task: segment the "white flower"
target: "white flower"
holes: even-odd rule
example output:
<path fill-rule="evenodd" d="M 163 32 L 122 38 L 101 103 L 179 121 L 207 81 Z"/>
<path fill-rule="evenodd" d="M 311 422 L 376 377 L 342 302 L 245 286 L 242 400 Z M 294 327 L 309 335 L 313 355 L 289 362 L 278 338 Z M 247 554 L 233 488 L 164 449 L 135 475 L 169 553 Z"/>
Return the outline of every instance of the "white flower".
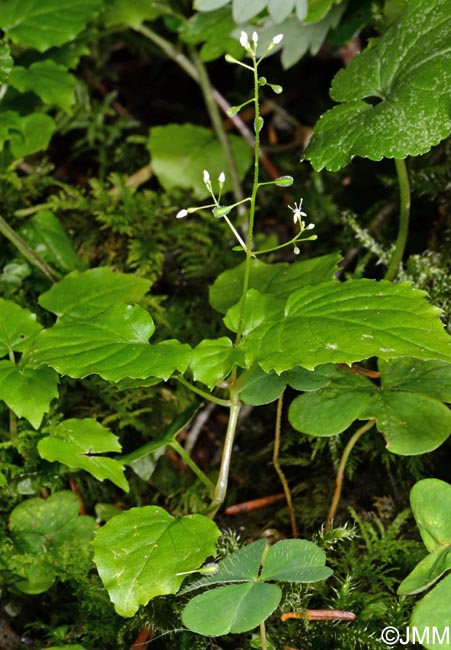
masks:
<path fill-rule="evenodd" d="M 284 34 L 277 34 L 277 35 L 273 37 L 272 42 L 277 45 L 278 44 L 283 40 L 284 36 Z"/>
<path fill-rule="evenodd" d="M 210 180 L 210 176 L 208 171 L 207 170 L 203 170 L 203 180 L 205 184 L 208 184 Z"/>
<path fill-rule="evenodd" d="M 308 215 L 301 209 L 302 207 L 302 203 L 303 199 L 301 198 L 299 202 L 299 206 L 295 201 L 294 206 L 295 207 L 288 206 L 289 208 L 293 213 L 293 219 L 294 223 L 298 223 L 302 228 L 303 224 L 302 217 L 306 217 Z"/>
<path fill-rule="evenodd" d="M 255 30 L 252 35 L 252 40 L 254 43 L 255 45 L 258 41 L 258 34 Z"/>
<path fill-rule="evenodd" d="M 176 218 L 178 219 L 186 217 L 189 214 L 188 211 L 189 210 L 183 209 L 177 213 Z"/>
<path fill-rule="evenodd" d="M 218 181 L 221 185 L 222 184 L 225 182 L 225 174 L 226 173 L 222 172 L 219 174 Z"/>
<path fill-rule="evenodd" d="M 244 49 L 245 48 L 249 45 L 248 44 L 249 41 L 247 33 L 243 31 L 241 31 L 240 38 L 240 43 Z"/>

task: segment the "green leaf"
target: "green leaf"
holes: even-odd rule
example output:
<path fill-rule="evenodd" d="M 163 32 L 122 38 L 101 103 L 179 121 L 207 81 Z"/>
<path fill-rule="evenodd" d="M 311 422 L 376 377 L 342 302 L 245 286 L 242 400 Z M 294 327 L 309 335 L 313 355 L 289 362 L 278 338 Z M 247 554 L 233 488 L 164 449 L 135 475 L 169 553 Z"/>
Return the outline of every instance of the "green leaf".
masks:
<path fill-rule="evenodd" d="M 34 369 L 26 368 L 22 370 L 8 360 L 1 360 L 0 365 L 0 397 L 17 416 L 26 418 L 35 429 L 39 428 L 45 413 L 49 411 L 50 402 L 58 396 L 57 386 L 58 382 L 58 375 L 49 367 Z"/>
<path fill-rule="evenodd" d="M 240 391 L 239 389 L 240 400 L 247 404 L 256 405 L 268 404 L 279 398 L 286 385 L 286 378 L 282 375 L 278 375 L 273 372 L 265 373 L 259 366 L 255 366 L 239 378 Z"/>
<path fill-rule="evenodd" d="M 283 314 L 284 300 L 274 295 L 266 294 L 261 294 L 258 290 L 251 289 L 247 292 L 244 314 L 242 334 L 246 335 L 269 318 L 283 318 Z M 234 332 L 238 331 L 240 323 L 242 307 L 242 301 L 241 301 L 229 309 L 223 321 L 227 328 Z"/>
<path fill-rule="evenodd" d="M 230 0 L 195 0 L 194 4 L 194 8 L 196 11 L 207 12 L 213 11 L 226 5 L 230 3 Z"/>
<path fill-rule="evenodd" d="M 46 60 L 33 63 L 28 69 L 17 65 L 12 71 L 9 80 L 9 84 L 21 92 L 32 91 L 42 99 L 47 105 L 59 107 L 68 113 L 75 100 L 75 92 L 76 80 L 74 76 L 69 73 L 65 67 L 50 60 Z"/>
<path fill-rule="evenodd" d="M 162 508 L 150 506 L 140 508 L 133 508 L 110 520 L 97 532 L 94 542 L 94 559 L 101 578 L 118 613 L 123 616 L 133 616 L 141 605 L 146 605 L 153 597 L 177 592 L 185 576 L 176 574 L 197 569 L 208 556 L 215 553 L 215 543 L 220 534 L 216 524 L 206 517 L 199 515 L 187 516 L 177 520 Z"/>
<path fill-rule="evenodd" d="M 451 545 L 451 520 L 448 514 L 451 507 L 451 485 L 443 481 L 436 479 L 425 479 L 416 483 L 412 488 L 410 498 L 412 510 L 425 546 L 431 552 L 435 551 L 437 548 Z"/>
<path fill-rule="evenodd" d="M 230 7 L 225 7 L 214 11 L 203 13 L 196 13 L 187 21 L 183 30 L 180 34 L 181 39 L 185 42 L 194 45 L 202 43 L 203 44 L 200 51 L 201 58 L 205 61 L 210 61 L 216 59 L 225 53 L 237 58 L 241 58 L 243 50 L 241 46 L 236 39 L 228 35 L 235 29 L 235 23 L 232 16 Z"/>
<path fill-rule="evenodd" d="M 343 0 L 308 0 L 308 14 L 305 21 L 307 23 L 313 23 L 318 21 L 322 19 L 330 10 L 333 5 L 343 2 Z"/>
<path fill-rule="evenodd" d="M 234 19 L 237 24 L 244 23 L 252 19 L 253 17 L 258 15 L 268 4 L 268 0 L 232 0 L 233 16 Z"/>
<path fill-rule="evenodd" d="M 441 401 L 447 402 L 451 402 L 451 364 L 441 361 L 431 359 L 426 361 L 408 358 L 393 359 L 389 362 L 379 361 L 379 367 L 382 376 L 385 389 L 389 389 L 419 392 Z"/>
<path fill-rule="evenodd" d="M 195 381 L 200 381 L 211 388 L 218 382 L 226 378 L 230 372 L 237 357 L 236 350 L 228 337 L 220 337 L 222 338 L 211 340 L 204 340 L 192 350 L 192 354 L 190 362 L 190 366 Z"/>
<path fill-rule="evenodd" d="M 101 267 L 81 272 L 75 271 L 71 273 L 60 282 L 54 285 L 51 289 L 40 296 L 39 303 L 44 308 L 60 317 L 64 315 L 76 318 L 89 318 L 120 302 L 132 304 L 140 300 L 150 288 L 150 281 L 130 274 L 116 273 L 105 267 Z"/>
<path fill-rule="evenodd" d="M 384 35 L 351 61 L 348 66 L 337 74 L 332 84 L 331 97 L 338 102 L 347 102 L 328 111 L 322 116 L 314 129 L 314 134 L 305 154 L 317 171 L 325 168 L 334 172 L 350 162 L 353 156 L 361 156 L 380 161 L 383 157 L 399 159 L 424 153 L 449 135 L 451 128 L 451 105 L 447 89 L 451 83 L 451 4 L 446 0 L 410 0 L 402 16 Z"/>
<path fill-rule="evenodd" d="M 254 629 L 274 611 L 280 603 L 282 592 L 277 585 L 250 582 L 245 584 L 229 585 L 209 591 L 193 598 L 184 609 L 182 613 L 182 621 L 187 628 L 199 634 L 210 636 L 219 636 L 231 633 L 242 633 Z"/>
<path fill-rule="evenodd" d="M 294 6 L 294 0 L 268 0 L 268 11 L 271 17 L 276 24 L 284 21 L 290 14 L 293 10 Z"/>
<path fill-rule="evenodd" d="M 332 279 L 336 271 L 340 255 L 335 253 L 291 264 L 285 263 L 280 263 L 269 265 L 255 259 L 251 260 L 249 284 L 249 289 L 256 289 L 262 294 L 267 294 L 281 298 L 288 298 L 291 293 L 303 286 L 317 284 Z M 242 296 L 245 266 L 244 262 L 236 267 L 220 274 L 211 287 L 209 295 L 210 303 L 214 309 L 221 313 L 226 313 L 229 308 L 238 303 Z"/>
<path fill-rule="evenodd" d="M 362 411 L 376 391 L 376 387 L 369 379 L 338 368 L 332 368 L 329 374 L 329 381 L 325 387 L 320 386 L 321 390 L 306 393 L 294 399 L 289 408 L 289 421 L 294 428 L 309 435 L 318 436 L 330 436 L 335 435 L 347 429 L 360 415 Z"/>
<path fill-rule="evenodd" d="M 199 409 L 199 403 L 194 403 L 187 409 L 174 418 L 173 422 L 164 430 L 162 434 L 130 453 L 120 457 L 120 461 L 124 464 L 131 464 L 149 454 L 153 453 L 171 445 L 177 436 L 187 425 L 195 414 Z"/>
<path fill-rule="evenodd" d="M 166 380 L 177 370 L 182 373 L 186 370 L 192 354 L 189 346 L 170 339 L 154 345 L 149 345 L 148 340 L 154 329 L 154 324 L 149 314 L 142 307 L 119 304 L 111 307 L 87 320 L 82 319 L 62 318 L 51 328 L 42 332 L 32 349 L 27 352 L 26 362 L 34 367 L 44 364 L 50 365 L 61 374 L 66 374 L 72 377 L 82 378 L 92 374 L 98 374 L 104 379 L 116 382 L 126 377 L 134 379 L 145 379 L 151 376 Z"/>
<path fill-rule="evenodd" d="M 451 412 L 448 407 L 436 400 L 419 393 L 410 393 L 381 391 L 383 392 L 373 396 L 371 400 L 362 411 L 359 417 L 365 419 L 376 418 L 378 430 L 382 432 L 386 440 L 388 451 L 402 455 L 413 455 L 427 453 L 439 447 L 449 436 L 451 432 Z"/>
<path fill-rule="evenodd" d="M 279 373 L 299 365 L 310 370 L 323 363 L 351 363 L 374 356 L 386 359 L 402 356 L 413 356 L 423 359 L 451 360 L 451 341 L 437 315 L 437 309 L 426 302 L 425 293 L 412 288 L 408 283 L 391 284 L 387 281 L 363 280 L 349 280 L 345 283 L 329 282 L 299 289 L 288 298 L 285 308 L 285 319 L 271 318 L 248 334 L 242 343 L 248 366 L 257 363 L 266 371 L 274 370 Z"/>
<path fill-rule="evenodd" d="M 269 580 L 310 583 L 327 579 L 332 574 L 332 570 L 325 566 L 326 560 L 326 555 L 317 545 L 307 540 L 295 539 L 283 540 L 271 546 L 264 561 L 264 564 L 260 576 L 260 580 Z"/>
<path fill-rule="evenodd" d="M 79 515 L 80 499 L 70 491 L 62 491 L 54 494 L 47 499 L 31 498 L 16 506 L 11 513 L 9 523 L 12 539 L 18 552 L 35 556 L 34 564 L 24 564 L 23 576 L 15 582 L 15 586 L 24 593 L 37 594 L 47 590 L 56 579 L 56 567 L 63 556 L 75 553 L 82 558 L 90 555 L 90 542 L 96 526 L 95 521 L 92 517 Z"/>
<path fill-rule="evenodd" d="M 121 446 L 117 437 L 109 430 L 90 418 L 80 420 L 74 419 L 65 420 L 52 429 L 52 434 L 40 440 L 38 444 L 38 450 L 41 457 L 51 462 L 60 462 L 72 469 L 85 469 L 98 480 L 108 479 L 127 493 L 129 488 L 127 481 L 124 475 L 124 465 L 118 460 L 100 455 L 105 452 L 121 452 Z"/>
<path fill-rule="evenodd" d="M 451 568 L 451 547 L 440 547 L 428 555 L 421 561 L 417 565 L 398 587 L 397 595 L 416 594 L 427 589 L 433 584 L 447 571 Z"/>
<path fill-rule="evenodd" d="M 38 213 L 31 218 L 20 228 L 19 233 L 24 240 L 48 263 L 66 273 L 76 269 L 80 271 L 83 267 L 81 261 L 76 252 L 70 239 L 66 233 L 60 222 L 53 212 L 46 210 Z"/>
<path fill-rule="evenodd" d="M 13 42 L 23 46 L 31 47 L 43 52 L 54 46 L 64 45 L 68 41 L 73 40 L 85 27 L 89 19 L 93 18 L 97 12 L 100 4 L 99 0 L 48 0 L 4 0 L 0 5 L 0 22 L 2 29 Z"/>
<path fill-rule="evenodd" d="M 189 124 L 181 125 L 174 124 L 152 128 L 148 142 L 148 146 L 152 159 L 152 167 L 159 181 L 167 191 L 177 187 L 192 190 L 197 199 L 203 199 L 210 195 L 203 181 L 203 170 L 207 168 L 212 179 L 218 178 L 219 175 L 227 166 L 219 143 L 209 129 Z M 248 146 L 239 136 L 229 136 L 230 143 L 237 165 L 240 178 L 243 178 L 251 163 L 251 154 Z M 224 194 L 231 189 L 230 181 L 226 178 L 223 189 Z"/>
<path fill-rule="evenodd" d="M 411 455 L 429 452 L 442 444 L 451 433 L 451 412 L 434 393 L 438 380 L 451 372 L 451 365 L 431 360 L 424 363 L 417 359 L 405 358 L 380 363 L 381 385 L 377 386 L 365 377 L 339 368 L 324 366 L 319 369 L 319 380 L 316 388 L 314 383 L 300 382 L 299 389 L 311 391 L 296 398 L 290 406 L 289 419 L 293 427 L 309 435 L 330 436 L 344 431 L 357 419 L 363 420 L 376 419 L 377 428 L 385 437 L 389 452 L 405 455 Z M 431 365 L 430 384 L 426 368 L 427 364 Z M 323 380 L 328 377 L 326 386 Z M 394 371 L 389 370 L 393 364 Z"/>
<path fill-rule="evenodd" d="M 183 587 L 180 592 L 182 594 L 195 590 L 202 587 L 229 582 L 241 582 L 256 581 L 262 561 L 263 555 L 267 546 L 267 541 L 261 539 L 242 547 L 236 551 L 227 556 L 217 565 L 218 569 L 214 575 L 205 576 Z"/>
<path fill-rule="evenodd" d="M 21 158 L 35 153 L 39 151 L 47 149 L 49 143 L 55 129 L 55 123 L 51 117 L 43 113 L 34 113 L 27 115 L 21 115 L 14 111 L 5 111 L 0 113 L 0 151 L 3 147 L 5 142 L 9 142 L 13 156 L 16 158 Z"/>
<path fill-rule="evenodd" d="M 429 650 L 451 650 L 451 641 L 449 631 L 449 604 L 451 597 L 451 575 L 448 575 L 418 603 L 413 612 L 410 623 L 411 627 L 415 626 L 418 636 L 421 640 L 421 645 Z"/>
<path fill-rule="evenodd" d="M 106 27 L 110 27 L 120 25 L 124 25 L 137 30 L 146 21 L 153 21 L 161 15 L 162 11 L 160 8 L 152 7 L 148 0 L 133 0 L 133 3 L 128 0 L 109 0 L 108 5 L 105 5 L 104 20 Z"/>
<path fill-rule="evenodd" d="M 11 301 L 0 298 L 0 358 L 15 352 L 23 352 L 30 340 L 35 338 L 42 329 L 41 325 L 37 323 L 35 314 Z"/>
<path fill-rule="evenodd" d="M 13 67 L 14 63 L 12 58 L 10 55 L 10 50 L 7 44 L 2 40 L 0 40 L 0 83 L 2 84 L 6 82 Z"/>

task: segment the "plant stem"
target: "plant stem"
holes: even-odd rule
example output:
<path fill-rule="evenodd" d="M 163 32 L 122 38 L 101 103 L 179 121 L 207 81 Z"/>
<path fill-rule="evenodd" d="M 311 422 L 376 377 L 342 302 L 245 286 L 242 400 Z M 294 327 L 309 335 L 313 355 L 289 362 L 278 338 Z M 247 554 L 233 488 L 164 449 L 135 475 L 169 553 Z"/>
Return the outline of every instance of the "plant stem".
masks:
<path fill-rule="evenodd" d="M 190 390 L 203 398 L 208 401 L 213 402 L 221 406 L 228 407 L 230 406 L 230 401 L 219 398 L 195 386 L 189 382 L 181 375 L 174 376 L 174 378 Z"/>
<path fill-rule="evenodd" d="M 342 455 L 337 471 L 335 488 L 327 519 L 325 525 L 325 531 L 328 531 L 335 516 L 341 495 L 344 476 L 345 467 L 353 448 L 358 441 L 363 435 L 367 431 L 373 427 L 375 423 L 374 419 L 367 421 L 367 423 L 361 427 L 352 435 L 345 448 Z"/>
<path fill-rule="evenodd" d="M 37 268 L 53 283 L 58 281 L 58 278 L 56 274 L 33 250 L 8 224 L 0 215 L 0 231 L 17 249 L 30 263 Z"/>
<path fill-rule="evenodd" d="M 267 650 L 267 643 L 266 630 L 264 621 L 263 620 L 260 624 L 261 649 L 263 650 Z"/>
<path fill-rule="evenodd" d="M 240 180 L 236 162 L 221 117 L 218 107 L 212 93 L 212 86 L 206 68 L 194 48 L 191 48 L 190 52 L 198 73 L 199 84 L 203 93 L 204 101 L 217 137 L 221 146 L 227 170 L 230 174 L 230 178 L 233 194 L 236 202 L 242 201 L 244 195 Z"/>
<path fill-rule="evenodd" d="M 174 440 L 170 443 L 172 447 L 179 455 L 186 464 L 207 487 L 212 494 L 214 487 L 212 482 L 193 460 L 182 446 L 177 440 Z"/>
<path fill-rule="evenodd" d="M 240 341 L 245 327 L 245 319 L 246 299 L 249 285 L 251 262 L 253 255 L 252 250 L 254 223 L 255 216 L 256 198 L 259 185 L 259 163 L 260 141 L 260 118 L 259 95 L 258 72 L 258 65 L 254 53 L 253 58 L 254 94 L 255 130 L 254 161 L 254 173 L 253 186 L 250 201 L 249 220 L 248 224 L 246 248 L 246 255 L 242 293 L 239 319 L 235 342 L 236 346 Z"/>
<path fill-rule="evenodd" d="M 281 427 L 283 404 L 283 397 L 284 393 L 282 393 L 279 398 L 277 404 L 274 442 L 273 459 L 273 465 L 277 473 L 282 484 L 289 512 L 292 534 L 293 538 L 297 538 L 298 534 L 294 511 L 290 489 L 284 473 L 280 466 L 279 461 L 280 442 L 281 434 Z"/>
<path fill-rule="evenodd" d="M 214 492 L 212 502 L 207 512 L 210 517 L 213 519 L 217 511 L 224 501 L 227 491 L 228 481 L 234 440 L 238 421 L 238 417 L 241 409 L 241 404 L 238 393 L 232 389 L 230 392 L 231 403 L 227 429 L 225 437 L 219 473 Z"/>
<path fill-rule="evenodd" d="M 395 159 L 396 168 L 400 193 L 400 209 L 398 233 L 394 249 L 385 277 L 386 280 L 393 281 L 396 277 L 400 264 L 402 260 L 406 245 L 408 233 L 410 214 L 410 205 L 411 201 L 409 179 L 406 165 L 404 160 L 400 159 Z"/>

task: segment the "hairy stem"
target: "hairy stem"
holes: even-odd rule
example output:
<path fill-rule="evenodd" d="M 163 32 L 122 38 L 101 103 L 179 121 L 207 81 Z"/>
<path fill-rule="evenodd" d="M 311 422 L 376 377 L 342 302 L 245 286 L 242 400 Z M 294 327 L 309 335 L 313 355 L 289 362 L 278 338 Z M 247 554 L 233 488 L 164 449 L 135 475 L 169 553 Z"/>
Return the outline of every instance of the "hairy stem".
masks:
<path fill-rule="evenodd" d="M 325 531 L 328 531 L 335 516 L 337 510 L 341 495 L 344 478 L 344 471 L 351 452 L 355 445 L 364 433 L 373 427 L 375 423 L 374 419 L 367 421 L 367 423 L 361 427 L 352 435 L 345 448 L 342 455 L 337 471 L 335 488 L 327 519 L 325 525 Z"/>
<path fill-rule="evenodd" d="M 395 159 L 396 168 L 400 193 L 400 209 L 398 233 L 394 249 L 385 277 L 386 280 L 393 281 L 396 277 L 400 264 L 402 260 L 406 245 L 408 233 L 410 214 L 410 207 L 411 201 L 409 179 L 406 165 L 404 160 L 400 159 Z"/>
<path fill-rule="evenodd" d="M 279 398 L 277 404 L 274 442 L 273 457 L 273 465 L 277 473 L 283 487 L 284 492 L 289 512 L 293 539 L 297 537 L 298 533 L 290 489 L 284 473 L 279 464 L 279 457 L 281 433 L 281 428 L 283 404 L 283 397 L 284 393 L 282 393 Z"/>

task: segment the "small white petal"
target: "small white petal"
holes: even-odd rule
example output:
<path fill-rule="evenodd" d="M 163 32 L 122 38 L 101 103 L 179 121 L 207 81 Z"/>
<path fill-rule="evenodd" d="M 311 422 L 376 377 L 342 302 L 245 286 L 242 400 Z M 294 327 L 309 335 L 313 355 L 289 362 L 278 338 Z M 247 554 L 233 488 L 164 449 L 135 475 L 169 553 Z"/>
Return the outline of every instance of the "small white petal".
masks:
<path fill-rule="evenodd" d="M 248 42 L 248 36 L 246 32 L 242 31 L 241 30 L 240 39 L 240 43 L 244 48 L 247 46 Z"/>
<path fill-rule="evenodd" d="M 204 183 L 208 183 L 210 180 L 210 176 L 208 171 L 207 170 L 203 170 L 203 179 Z"/>
<path fill-rule="evenodd" d="M 306 230 L 311 230 L 315 228 L 315 224 L 311 223 L 306 227 Z"/>
<path fill-rule="evenodd" d="M 225 181 L 225 173 L 223 172 L 221 172 L 218 178 L 219 183 L 223 184 Z"/>
<path fill-rule="evenodd" d="M 186 217 L 188 214 L 188 210 L 184 209 L 182 209 L 177 213 L 176 218 L 178 219 Z"/>
<path fill-rule="evenodd" d="M 254 43 L 257 43 L 258 41 L 258 34 L 255 30 L 252 35 L 252 39 Z"/>
<path fill-rule="evenodd" d="M 274 44 L 278 44 L 283 40 L 284 36 L 284 34 L 276 34 L 278 35 L 274 36 L 272 40 Z"/>

